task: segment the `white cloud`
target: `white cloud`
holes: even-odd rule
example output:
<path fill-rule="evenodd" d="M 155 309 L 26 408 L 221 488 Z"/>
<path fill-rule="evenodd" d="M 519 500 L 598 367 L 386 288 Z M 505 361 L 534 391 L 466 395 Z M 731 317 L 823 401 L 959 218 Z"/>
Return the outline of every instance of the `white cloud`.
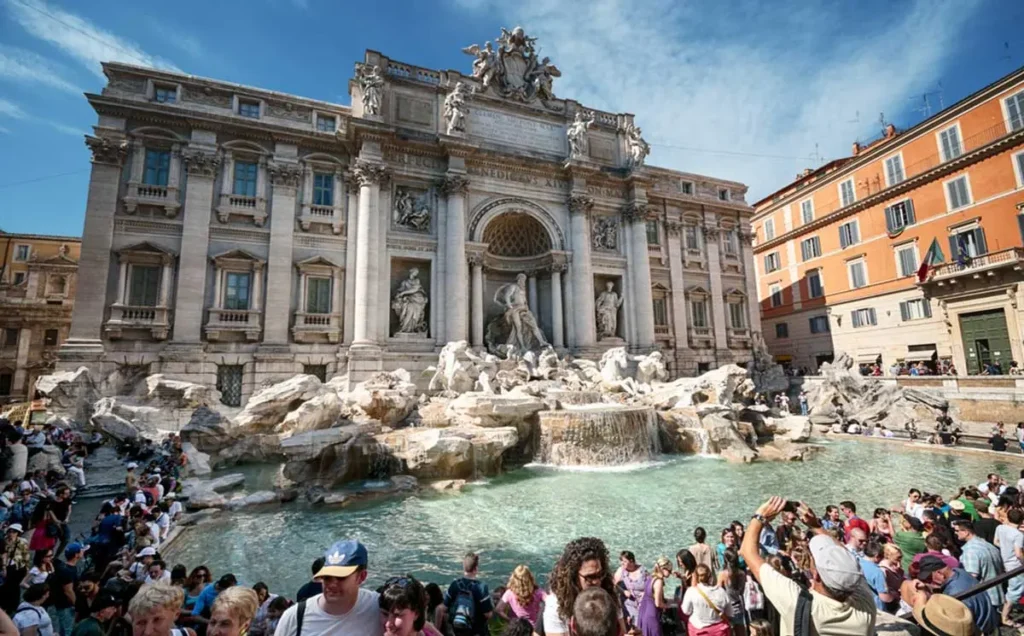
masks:
<path fill-rule="evenodd" d="M 976 6 L 976 2 L 906 4 L 900 12 L 879 17 L 866 12 L 843 15 L 844 3 L 778 6 L 772 3 L 683 3 L 672 0 L 595 0 L 577 3 L 560 0 L 522 0 L 513 4 L 497 0 L 452 0 L 460 9 L 495 12 L 509 28 L 520 23 L 564 74 L 555 84 L 556 95 L 578 100 L 586 106 L 614 112 L 632 112 L 653 147 L 650 163 L 744 182 L 751 186 L 750 202 L 790 182 L 801 169 L 818 165 L 811 157 L 817 148 L 824 160 L 847 155 L 854 139 L 875 136 L 879 128 L 871 123 L 883 111 L 891 114 L 906 109 L 910 95 L 919 95 L 938 78 L 946 56 L 954 51 L 960 28 Z M 760 156 L 699 152 L 695 149 L 743 153 Z M 498 34 L 481 34 L 466 41 L 481 41 Z M 858 110 L 861 121 L 852 122 Z"/>
<path fill-rule="evenodd" d="M 37 0 L 6 0 L 7 7 L 14 20 L 31 35 L 52 44 L 80 62 L 91 71 L 102 78 L 101 62 L 115 61 L 180 71 L 176 66 L 164 59 L 148 54 L 133 42 L 116 36 L 79 16 Z"/>
<path fill-rule="evenodd" d="M 46 120 L 44 123 L 59 132 L 77 137 L 84 137 L 87 133 L 80 129 L 75 127 L 66 125 L 58 122 Z"/>
<path fill-rule="evenodd" d="M 66 69 L 55 63 L 33 52 L 15 47 L 0 45 L 0 78 L 27 84 L 39 84 L 62 91 L 77 95 L 81 95 L 84 91 L 63 77 L 66 73 Z"/>
<path fill-rule="evenodd" d="M 10 132 L 10 130 L 6 128 L 2 127 L 0 127 L 0 134 L 9 134 Z"/>
<path fill-rule="evenodd" d="M 20 120 L 28 118 L 28 116 L 21 108 L 21 107 L 11 101 L 0 98 L 0 117 L 7 117 Z"/>

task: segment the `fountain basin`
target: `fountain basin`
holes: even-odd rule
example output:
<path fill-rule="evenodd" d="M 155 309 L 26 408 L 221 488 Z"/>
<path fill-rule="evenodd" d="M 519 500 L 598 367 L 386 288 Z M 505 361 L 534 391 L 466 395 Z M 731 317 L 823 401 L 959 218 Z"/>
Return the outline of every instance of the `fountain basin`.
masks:
<path fill-rule="evenodd" d="M 545 411 L 539 412 L 540 430 L 540 441 L 537 461 L 544 464 L 567 466 L 600 466 L 629 464 L 647 461 L 660 454 L 660 446 L 657 414 L 654 409 L 647 407 L 632 407 L 602 404 L 594 404 L 563 410 Z"/>

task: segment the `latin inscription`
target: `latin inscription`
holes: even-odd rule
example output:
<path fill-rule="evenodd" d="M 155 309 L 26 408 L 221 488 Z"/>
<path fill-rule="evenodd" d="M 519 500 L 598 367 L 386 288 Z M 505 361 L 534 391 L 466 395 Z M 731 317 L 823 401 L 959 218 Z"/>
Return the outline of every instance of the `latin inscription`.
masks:
<path fill-rule="evenodd" d="M 385 151 L 384 159 L 390 163 L 406 165 L 440 171 L 446 169 L 446 162 L 437 157 L 417 155 L 408 153 L 392 151 Z"/>
<path fill-rule="evenodd" d="M 587 184 L 587 193 L 592 196 L 596 196 L 609 198 L 626 199 L 626 190 L 622 188 L 618 188 L 606 186 Z"/>
<path fill-rule="evenodd" d="M 564 126 L 481 108 L 471 108 L 468 119 L 468 133 L 476 137 L 518 147 L 561 155 L 567 152 L 565 130 Z"/>
<path fill-rule="evenodd" d="M 533 186 L 568 191 L 569 187 L 568 182 L 564 180 L 536 175 L 531 173 L 508 170 L 486 166 L 471 165 L 467 165 L 467 171 L 470 175 L 502 180 Z"/>
<path fill-rule="evenodd" d="M 398 119 L 402 121 L 423 125 L 431 125 L 433 122 L 432 104 L 426 101 L 414 99 L 400 95 L 397 102 L 398 110 Z"/>

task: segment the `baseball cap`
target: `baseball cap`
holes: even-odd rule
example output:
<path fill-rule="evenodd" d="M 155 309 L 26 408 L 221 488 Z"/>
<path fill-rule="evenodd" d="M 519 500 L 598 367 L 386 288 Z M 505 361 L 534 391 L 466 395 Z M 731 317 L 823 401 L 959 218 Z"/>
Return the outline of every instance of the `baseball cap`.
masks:
<path fill-rule="evenodd" d="M 17 523 L 12 523 L 7 527 L 7 531 L 15 531 L 21 534 L 24 532 L 21 524 Z"/>
<path fill-rule="evenodd" d="M 809 546 L 814 563 L 822 583 L 830 589 L 839 592 L 853 592 L 864 578 L 858 559 L 845 548 L 829 536 L 823 535 L 817 535 L 811 539 Z"/>
<path fill-rule="evenodd" d="M 147 556 L 157 556 L 157 551 L 152 547 L 145 547 L 137 553 L 136 558 L 139 558 Z"/>
<path fill-rule="evenodd" d="M 127 464 L 126 468 L 129 469 L 134 469 L 138 467 L 138 464 L 134 462 L 131 462 Z"/>
<path fill-rule="evenodd" d="M 368 562 L 368 554 L 366 548 L 360 542 L 353 540 L 342 540 L 332 545 L 325 553 L 325 565 L 315 574 L 314 579 L 326 576 L 342 578 L 355 573 L 360 566 L 365 567 Z"/>
<path fill-rule="evenodd" d="M 948 567 L 946 563 L 942 559 L 937 556 L 931 555 L 927 555 L 920 559 L 918 567 L 918 580 L 925 581 L 929 579 L 932 573 Z"/>
<path fill-rule="evenodd" d="M 84 552 L 88 550 L 89 546 L 84 545 L 78 542 L 74 542 L 67 546 L 65 550 L 65 557 L 70 558 L 76 555 Z"/>
<path fill-rule="evenodd" d="M 111 607 L 117 607 L 121 605 L 121 603 L 116 596 L 111 593 L 103 593 L 101 592 L 92 602 L 89 607 L 92 614 Z"/>
<path fill-rule="evenodd" d="M 971 611 L 960 601 L 950 596 L 942 594 L 935 594 L 923 605 L 914 609 L 913 613 L 918 625 L 928 633 L 938 636 L 971 636 L 974 632 L 974 623 Z"/>

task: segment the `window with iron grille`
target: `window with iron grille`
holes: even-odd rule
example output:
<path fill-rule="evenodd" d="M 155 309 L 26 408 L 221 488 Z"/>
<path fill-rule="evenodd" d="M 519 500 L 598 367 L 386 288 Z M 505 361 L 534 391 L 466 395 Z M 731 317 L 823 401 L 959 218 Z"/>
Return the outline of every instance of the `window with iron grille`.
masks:
<path fill-rule="evenodd" d="M 217 389 L 221 394 L 221 402 L 228 406 L 237 407 L 241 405 L 243 370 L 243 365 L 218 365 L 217 370 Z"/>
<path fill-rule="evenodd" d="M 327 382 L 327 365 L 321 364 L 307 364 L 303 366 L 303 373 L 307 375 L 312 375 L 318 378 L 322 382 Z"/>

